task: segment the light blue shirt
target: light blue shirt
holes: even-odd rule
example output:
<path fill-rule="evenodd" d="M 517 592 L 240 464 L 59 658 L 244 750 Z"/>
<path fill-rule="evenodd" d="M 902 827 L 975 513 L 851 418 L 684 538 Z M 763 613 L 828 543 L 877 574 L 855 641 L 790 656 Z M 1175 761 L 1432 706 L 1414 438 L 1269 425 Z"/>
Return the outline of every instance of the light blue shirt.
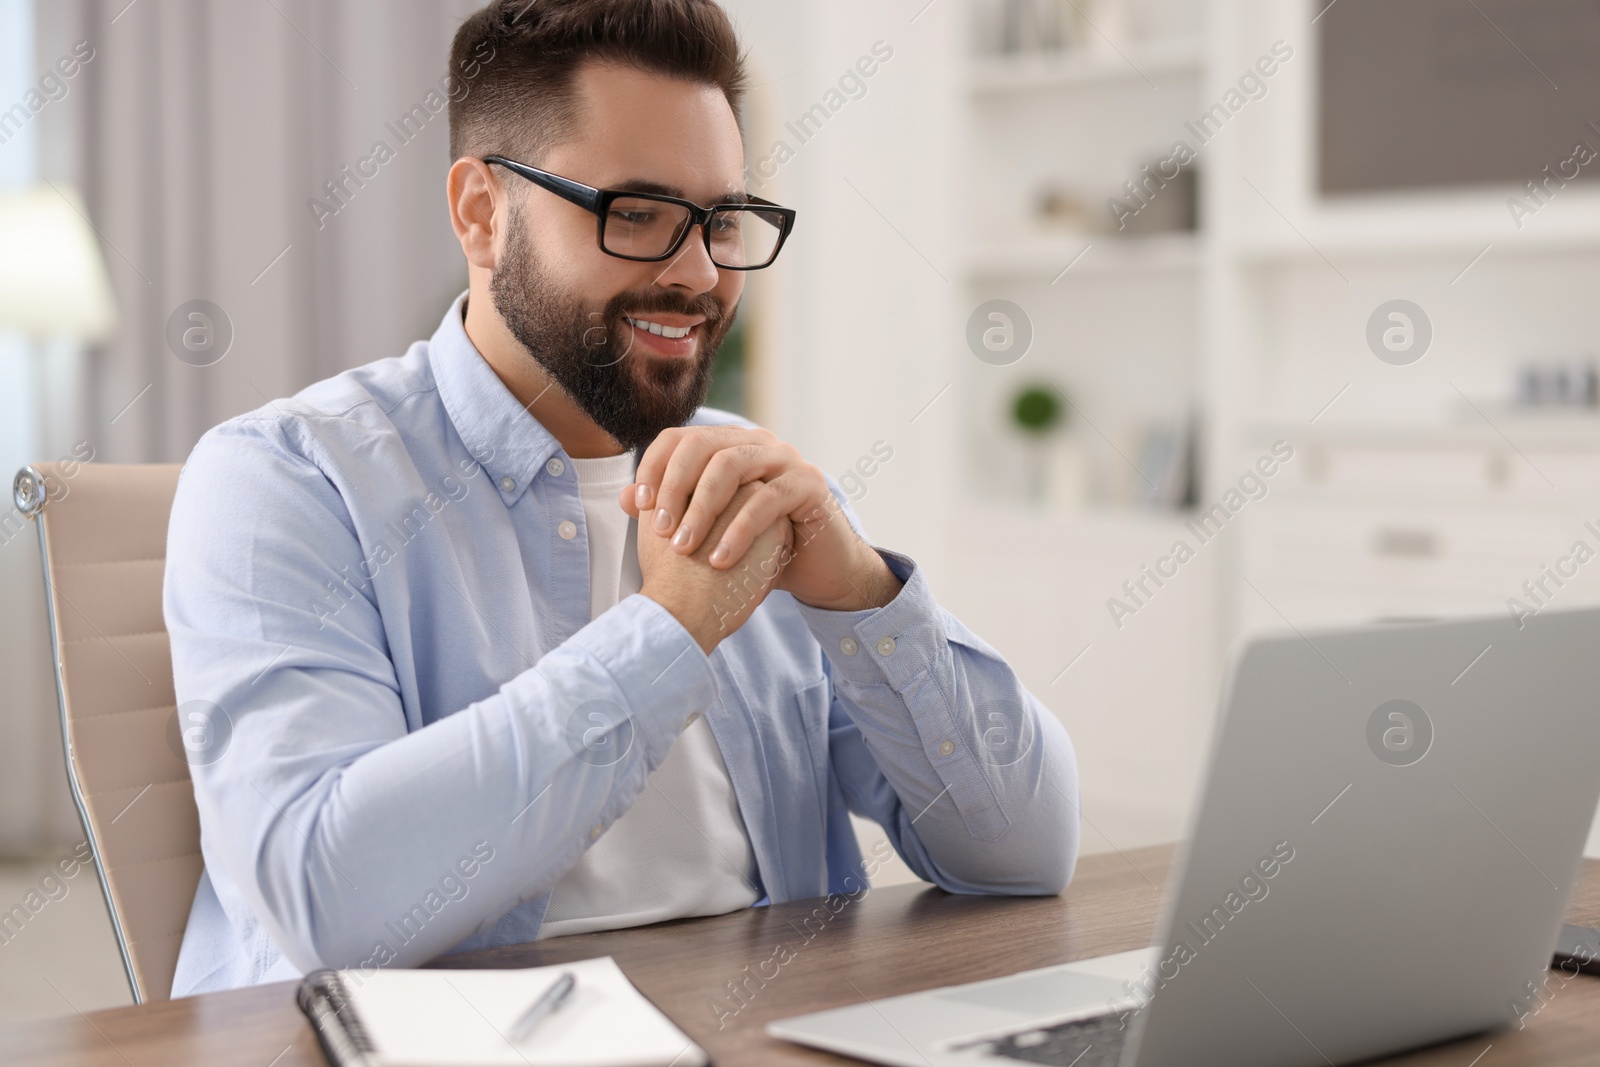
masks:
<path fill-rule="evenodd" d="M 164 598 L 181 717 L 200 728 L 191 760 L 205 863 L 180 951 L 173 996 L 294 977 L 314 967 L 416 966 L 444 953 L 534 940 L 552 889 L 595 839 L 632 804 L 692 713 L 705 715 L 724 759 L 757 862 L 762 903 L 860 892 L 874 865 L 864 864 L 847 812 L 876 821 L 913 872 L 953 893 L 1058 894 L 1070 880 L 1078 851 L 1080 790 L 1069 736 L 996 651 L 937 604 L 921 570 L 905 555 L 877 548 L 904 587 L 886 607 L 856 611 L 816 610 L 776 591 L 708 656 L 665 608 L 637 593 L 591 621 L 586 529 L 576 475 L 560 444 L 507 390 L 465 335 L 461 294 L 431 339 L 217 426 L 199 442 L 182 471 L 170 524 Z M 730 413 L 702 407 L 693 423 L 753 425 Z M 836 480 L 828 484 L 857 533 L 862 528 Z"/>

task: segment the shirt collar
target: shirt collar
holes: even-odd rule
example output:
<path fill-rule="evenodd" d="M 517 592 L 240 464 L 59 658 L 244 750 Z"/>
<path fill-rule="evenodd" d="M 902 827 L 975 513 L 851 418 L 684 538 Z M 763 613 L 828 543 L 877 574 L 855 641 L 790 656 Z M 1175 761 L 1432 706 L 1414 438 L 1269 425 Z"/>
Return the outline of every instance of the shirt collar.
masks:
<path fill-rule="evenodd" d="M 441 401 L 462 442 L 487 473 L 506 506 L 512 506 L 554 453 L 563 451 L 558 441 L 510 392 L 465 333 L 463 310 L 468 294 L 464 291 L 454 300 L 430 340 L 428 356 Z"/>

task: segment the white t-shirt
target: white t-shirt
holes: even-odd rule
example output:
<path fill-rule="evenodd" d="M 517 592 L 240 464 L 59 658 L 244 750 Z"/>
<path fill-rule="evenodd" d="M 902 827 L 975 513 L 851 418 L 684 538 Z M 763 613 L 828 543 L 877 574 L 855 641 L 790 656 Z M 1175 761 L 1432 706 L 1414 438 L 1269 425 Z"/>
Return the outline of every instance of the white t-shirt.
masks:
<path fill-rule="evenodd" d="M 677 738 L 663 763 L 653 771 L 638 799 L 591 847 L 555 887 L 538 938 L 598 930 L 630 927 L 676 918 L 720 914 L 751 906 L 759 898 L 754 888 L 755 859 L 720 752 L 705 717 L 699 715 Z M 570 460 L 579 484 L 588 535 L 592 619 L 639 590 L 642 582 L 636 547 L 637 523 L 617 504 L 620 491 L 634 480 L 633 453 L 625 452 L 617 456 Z"/>

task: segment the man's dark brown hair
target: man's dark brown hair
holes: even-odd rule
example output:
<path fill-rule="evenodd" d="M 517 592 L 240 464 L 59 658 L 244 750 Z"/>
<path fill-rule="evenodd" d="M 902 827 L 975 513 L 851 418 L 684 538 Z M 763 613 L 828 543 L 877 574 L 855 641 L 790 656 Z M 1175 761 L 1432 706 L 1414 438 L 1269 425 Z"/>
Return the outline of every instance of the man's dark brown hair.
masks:
<path fill-rule="evenodd" d="M 574 80 L 579 65 L 590 59 L 615 61 L 646 71 L 721 88 L 737 119 L 747 81 L 735 31 L 725 12 L 712 0 L 495 0 L 463 21 L 452 42 L 449 72 L 460 85 L 449 94 L 450 159 L 499 153 L 536 166 L 543 152 L 572 132 L 577 119 Z"/>

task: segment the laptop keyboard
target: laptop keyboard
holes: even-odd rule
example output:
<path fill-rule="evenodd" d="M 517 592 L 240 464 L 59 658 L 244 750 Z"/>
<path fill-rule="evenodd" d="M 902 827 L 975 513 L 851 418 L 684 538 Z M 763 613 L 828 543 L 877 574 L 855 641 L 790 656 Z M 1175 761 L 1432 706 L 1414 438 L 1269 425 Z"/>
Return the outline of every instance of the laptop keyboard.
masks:
<path fill-rule="evenodd" d="M 997 1039 L 987 1039 L 968 1047 L 987 1046 L 982 1049 L 987 1055 L 1058 1067 L 1117 1067 L 1127 1031 L 1119 1014 L 1115 1012 L 1045 1027 L 1036 1027 Z"/>

